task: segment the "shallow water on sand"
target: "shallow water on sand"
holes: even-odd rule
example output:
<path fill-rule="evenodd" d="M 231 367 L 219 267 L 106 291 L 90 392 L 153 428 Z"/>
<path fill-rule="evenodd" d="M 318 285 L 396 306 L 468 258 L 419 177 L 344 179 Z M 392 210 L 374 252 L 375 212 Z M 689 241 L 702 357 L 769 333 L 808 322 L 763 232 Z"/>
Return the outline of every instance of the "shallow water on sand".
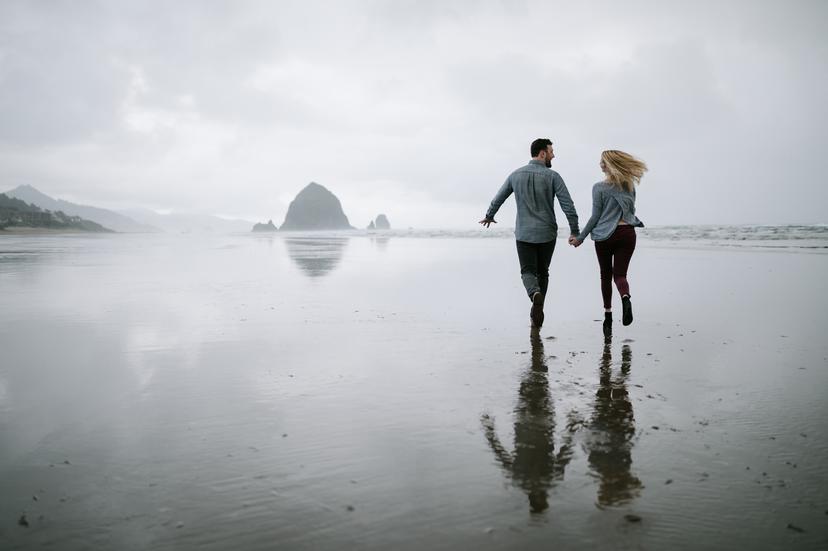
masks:
<path fill-rule="evenodd" d="M 61 549 L 479 548 L 816 549 L 828 546 L 828 403 L 825 282 L 828 255 L 753 249 L 734 250 L 641 240 L 629 272 L 636 320 L 605 343 L 600 327 L 601 305 L 594 254 L 588 245 L 576 250 L 560 241 L 553 259 L 545 327 L 532 335 L 511 239 L 277 235 L 198 238 L 187 236 L 0 236 L 0 547 L 13 550 L 48 545 Z"/>

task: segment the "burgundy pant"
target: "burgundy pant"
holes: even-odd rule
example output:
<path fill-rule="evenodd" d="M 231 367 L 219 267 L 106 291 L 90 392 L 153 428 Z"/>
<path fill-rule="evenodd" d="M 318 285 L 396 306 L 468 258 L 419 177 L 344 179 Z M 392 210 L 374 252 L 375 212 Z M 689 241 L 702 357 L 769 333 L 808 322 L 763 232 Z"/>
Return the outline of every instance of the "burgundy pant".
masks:
<path fill-rule="evenodd" d="M 608 239 L 595 243 L 595 247 L 600 269 L 601 289 L 605 309 L 610 309 L 612 302 L 612 281 L 614 280 L 620 294 L 629 296 L 629 287 L 626 277 L 628 267 L 636 245 L 636 233 L 634 227 L 629 225 L 619 225 L 614 232 Z"/>

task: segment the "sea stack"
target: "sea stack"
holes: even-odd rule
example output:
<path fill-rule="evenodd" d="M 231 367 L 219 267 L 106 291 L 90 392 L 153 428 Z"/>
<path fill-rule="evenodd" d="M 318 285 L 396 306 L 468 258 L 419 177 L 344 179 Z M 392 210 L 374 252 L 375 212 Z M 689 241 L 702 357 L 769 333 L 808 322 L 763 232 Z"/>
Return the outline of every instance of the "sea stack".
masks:
<path fill-rule="evenodd" d="M 259 223 L 255 224 L 252 230 L 254 232 L 273 232 L 277 231 L 277 227 L 273 223 L 272 218 L 267 224 Z"/>
<path fill-rule="evenodd" d="M 375 221 L 375 225 L 376 229 L 383 230 L 387 230 L 391 228 L 390 224 L 385 214 L 379 214 Z"/>
<path fill-rule="evenodd" d="M 352 229 L 347 218 L 342 209 L 339 199 L 325 187 L 311 181 L 290 204 L 281 230 L 329 230 Z"/>

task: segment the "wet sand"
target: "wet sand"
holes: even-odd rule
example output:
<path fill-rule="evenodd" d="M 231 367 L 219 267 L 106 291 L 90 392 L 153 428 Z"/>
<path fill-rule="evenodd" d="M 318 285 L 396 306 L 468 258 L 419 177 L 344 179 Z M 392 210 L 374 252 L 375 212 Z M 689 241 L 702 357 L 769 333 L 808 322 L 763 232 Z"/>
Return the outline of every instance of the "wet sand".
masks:
<path fill-rule="evenodd" d="M 587 245 L 575 251 L 560 241 L 552 263 L 545 327 L 532 333 L 512 240 L 362 236 L 243 235 L 200 239 L 188 236 L 0 236 L 0 541 L 4 550 L 52 546 L 61 549 L 440 549 L 585 548 L 614 549 L 818 549 L 828 547 L 828 402 L 825 281 L 828 255 L 818 251 L 704 248 L 695 243 L 650 243 L 641 239 L 629 273 L 636 321 L 604 341 L 595 252 Z"/>

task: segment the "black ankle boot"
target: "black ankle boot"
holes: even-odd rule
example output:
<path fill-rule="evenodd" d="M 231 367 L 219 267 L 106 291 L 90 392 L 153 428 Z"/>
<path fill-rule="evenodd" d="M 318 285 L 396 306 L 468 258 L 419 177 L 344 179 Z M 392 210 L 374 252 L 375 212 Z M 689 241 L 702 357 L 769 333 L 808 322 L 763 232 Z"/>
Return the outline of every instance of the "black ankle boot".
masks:
<path fill-rule="evenodd" d="M 541 328 L 544 321 L 544 313 L 543 309 L 544 305 L 544 295 L 540 292 L 536 292 L 531 296 L 532 304 L 530 312 L 530 317 L 533 327 Z"/>
<path fill-rule="evenodd" d="M 605 312 L 605 315 L 603 323 L 603 333 L 606 338 L 612 335 L 612 323 L 613 319 L 612 316 L 612 312 Z"/>
<path fill-rule="evenodd" d="M 622 297 L 622 305 L 623 309 L 622 320 L 623 325 L 626 326 L 630 325 L 633 321 L 633 316 L 631 304 L 629 295 Z"/>

